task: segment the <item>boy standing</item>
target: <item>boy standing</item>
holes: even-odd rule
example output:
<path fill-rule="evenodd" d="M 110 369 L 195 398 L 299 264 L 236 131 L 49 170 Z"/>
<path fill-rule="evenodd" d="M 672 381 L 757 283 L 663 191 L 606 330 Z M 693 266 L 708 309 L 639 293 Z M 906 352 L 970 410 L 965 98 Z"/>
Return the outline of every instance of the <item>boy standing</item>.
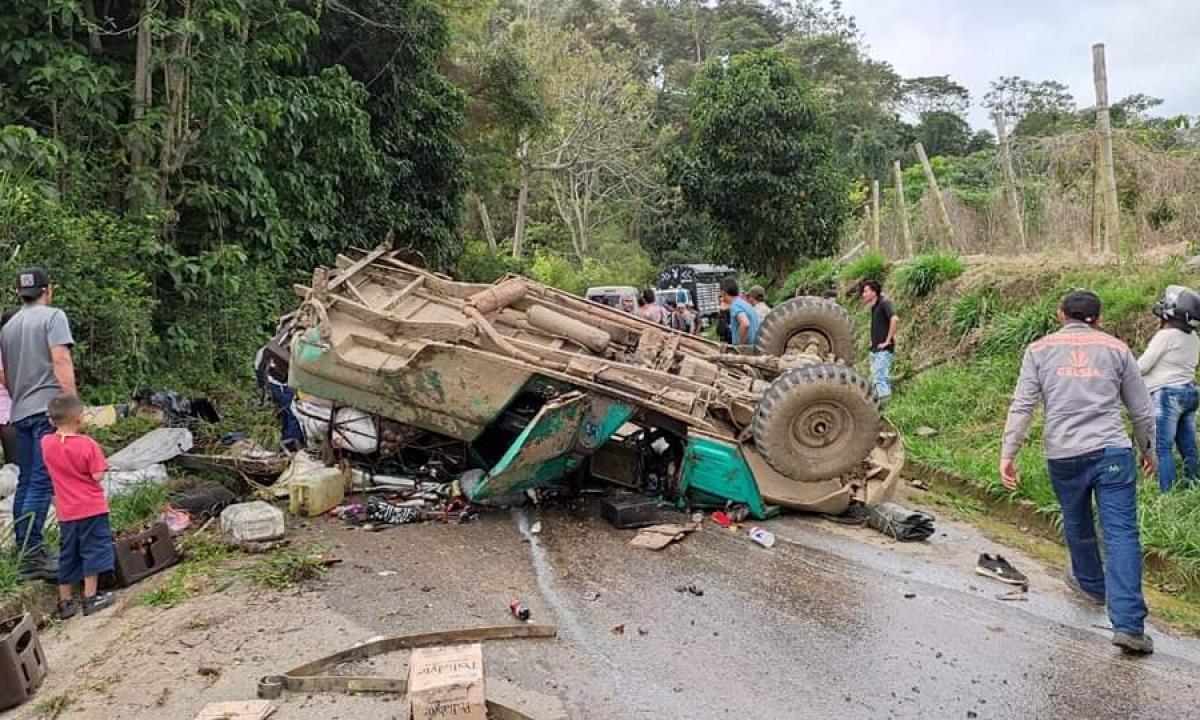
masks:
<path fill-rule="evenodd" d="M 84 406 L 76 395 L 60 394 L 49 400 L 47 413 L 56 430 L 42 439 L 41 451 L 54 488 L 54 501 L 61 532 L 58 574 L 59 588 L 58 617 L 63 620 L 74 616 L 80 609 L 73 596 L 74 585 L 83 581 L 82 613 L 88 615 L 114 604 L 112 593 L 97 593 L 98 575 L 113 569 L 115 562 L 113 538 L 109 524 L 109 509 L 101 482 L 108 465 L 102 450 L 93 439 L 80 433 Z"/>

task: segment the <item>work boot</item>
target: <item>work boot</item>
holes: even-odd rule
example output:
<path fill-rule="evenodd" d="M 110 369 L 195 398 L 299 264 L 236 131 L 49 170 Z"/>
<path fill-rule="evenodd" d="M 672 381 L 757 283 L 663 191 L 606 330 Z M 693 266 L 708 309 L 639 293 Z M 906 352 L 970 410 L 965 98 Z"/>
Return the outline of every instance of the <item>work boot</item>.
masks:
<path fill-rule="evenodd" d="M 1102 607 L 1106 605 L 1106 601 L 1104 597 L 1097 596 L 1089 592 L 1082 587 L 1073 573 L 1072 566 L 1068 565 L 1064 572 L 1064 582 L 1078 595 L 1092 604 Z"/>
<path fill-rule="evenodd" d="M 1111 643 L 1121 648 L 1123 652 L 1131 654 L 1138 654 L 1145 655 L 1153 653 L 1153 642 L 1151 637 L 1145 634 L 1137 635 L 1133 635 L 1115 631 Z"/>
<path fill-rule="evenodd" d="M 42 548 L 27 552 L 21 559 L 18 570 L 18 576 L 21 581 L 40 580 L 50 582 L 58 582 L 58 559 Z"/>
<path fill-rule="evenodd" d="M 83 614 L 86 616 L 96 613 L 114 604 L 116 599 L 114 594 L 110 592 L 98 592 L 95 596 L 83 598 Z"/>

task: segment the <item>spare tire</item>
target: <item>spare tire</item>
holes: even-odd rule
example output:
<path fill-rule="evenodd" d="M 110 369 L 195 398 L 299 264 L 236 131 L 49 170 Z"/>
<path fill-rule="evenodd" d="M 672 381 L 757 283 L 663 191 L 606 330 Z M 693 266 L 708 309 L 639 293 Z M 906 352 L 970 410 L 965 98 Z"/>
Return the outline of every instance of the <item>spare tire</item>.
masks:
<path fill-rule="evenodd" d="M 854 324 L 846 310 L 834 302 L 814 297 L 799 297 L 787 300 L 772 308 L 763 320 L 758 332 L 755 347 L 759 354 L 779 356 L 801 351 L 814 342 L 821 357 L 831 356 L 842 362 L 852 362 L 856 354 L 856 348 Z"/>
<path fill-rule="evenodd" d="M 758 451 L 772 468 L 787 477 L 800 482 L 816 482 L 828 480 L 856 469 L 875 447 L 881 430 L 880 406 L 873 386 L 851 368 L 837 364 L 818 363 L 793 370 L 776 379 L 760 399 L 753 422 L 753 434 Z"/>

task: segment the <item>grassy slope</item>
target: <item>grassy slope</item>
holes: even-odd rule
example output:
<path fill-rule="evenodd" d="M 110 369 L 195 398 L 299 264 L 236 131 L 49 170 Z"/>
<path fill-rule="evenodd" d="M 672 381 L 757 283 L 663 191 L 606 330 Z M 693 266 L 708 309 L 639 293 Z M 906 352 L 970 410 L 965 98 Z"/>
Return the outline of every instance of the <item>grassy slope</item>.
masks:
<path fill-rule="evenodd" d="M 1058 518 L 1057 503 L 1049 483 L 1040 446 L 1040 416 L 1018 461 L 1024 481 L 1014 497 L 1001 487 L 997 469 L 1000 440 L 1009 401 L 1025 343 L 1053 326 L 1051 311 L 1064 289 L 1086 287 L 1096 290 L 1105 302 L 1104 327 L 1129 343 L 1135 353 L 1142 351 L 1155 325 L 1148 310 L 1168 282 L 1196 286 L 1198 277 L 1186 275 L 1175 265 L 1134 268 L 1095 268 L 1056 270 L 1031 264 L 1017 268 L 974 268 L 961 279 L 943 286 L 921 303 L 896 299 L 905 321 L 898 366 L 914 375 L 900 384 L 887 414 L 904 430 L 910 456 L 958 476 L 988 492 L 1030 503 L 1037 511 Z M 1143 482 L 1139 506 L 1145 551 L 1170 557 L 1193 581 L 1200 579 L 1200 488 L 1159 496 L 1155 482 Z M 923 425 L 938 430 L 934 437 L 918 438 L 913 431 Z"/>

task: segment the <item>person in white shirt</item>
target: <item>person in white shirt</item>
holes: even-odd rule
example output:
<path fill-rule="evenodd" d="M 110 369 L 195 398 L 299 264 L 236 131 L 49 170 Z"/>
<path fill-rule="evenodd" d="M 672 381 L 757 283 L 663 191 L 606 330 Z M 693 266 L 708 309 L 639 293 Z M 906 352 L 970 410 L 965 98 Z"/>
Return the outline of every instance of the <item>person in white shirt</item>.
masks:
<path fill-rule="evenodd" d="M 1156 409 L 1156 438 L 1157 472 L 1160 489 L 1163 493 L 1169 492 L 1176 483 L 1177 471 L 1174 453 L 1176 448 L 1183 460 L 1183 476 L 1189 486 L 1200 477 L 1200 453 L 1197 448 L 1196 419 L 1200 398 L 1195 380 L 1197 365 L 1200 361 L 1200 339 L 1195 332 L 1200 323 L 1200 295 L 1179 286 L 1170 286 L 1153 310 L 1160 321 L 1160 327 L 1137 362 Z"/>
<path fill-rule="evenodd" d="M 757 285 L 751 288 L 746 295 L 747 298 L 753 307 L 761 322 L 766 316 L 770 312 L 770 308 L 765 301 L 766 297 L 765 289 L 761 286 Z"/>

